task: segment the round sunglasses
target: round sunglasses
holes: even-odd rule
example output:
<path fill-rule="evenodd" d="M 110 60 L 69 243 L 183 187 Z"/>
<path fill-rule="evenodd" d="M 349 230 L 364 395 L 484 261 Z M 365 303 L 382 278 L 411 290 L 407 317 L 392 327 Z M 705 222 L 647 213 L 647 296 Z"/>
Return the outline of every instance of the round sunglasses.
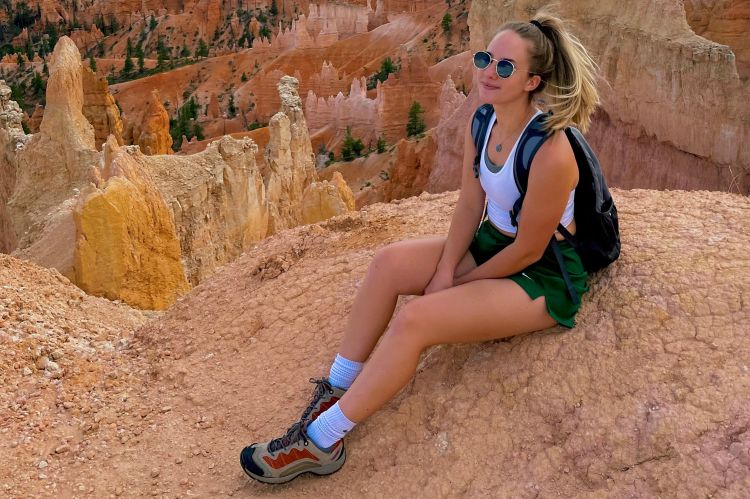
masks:
<path fill-rule="evenodd" d="M 510 77 L 517 69 L 511 61 L 506 59 L 502 59 L 498 60 L 494 59 L 490 53 L 485 51 L 478 51 L 473 56 L 473 64 L 477 69 L 484 70 L 494 61 L 496 62 L 496 71 L 498 76 L 504 79 Z"/>

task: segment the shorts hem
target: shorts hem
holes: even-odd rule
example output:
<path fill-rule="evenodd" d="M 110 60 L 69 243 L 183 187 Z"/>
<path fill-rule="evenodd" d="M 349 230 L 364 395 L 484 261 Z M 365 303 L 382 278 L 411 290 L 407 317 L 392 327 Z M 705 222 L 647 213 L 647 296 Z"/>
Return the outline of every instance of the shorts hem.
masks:
<path fill-rule="evenodd" d="M 523 289 L 532 300 L 534 300 L 540 297 L 545 297 L 545 306 L 549 315 L 560 325 L 568 329 L 572 329 L 575 325 L 574 320 L 561 318 L 550 306 L 550 304 L 541 286 L 530 278 L 522 274 L 516 274 L 518 275 L 509 276 L 508 278 L 517 284 Z"/>

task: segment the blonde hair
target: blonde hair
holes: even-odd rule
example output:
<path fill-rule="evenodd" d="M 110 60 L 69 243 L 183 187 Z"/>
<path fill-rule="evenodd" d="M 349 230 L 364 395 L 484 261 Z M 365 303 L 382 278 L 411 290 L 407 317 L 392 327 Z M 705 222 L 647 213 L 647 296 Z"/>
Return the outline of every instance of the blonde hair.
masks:
<path fill-rule="evenodd" d="M 552 114 L 545 122 L 545 128 L 550 132 L 562 129 L 574 123 L 583 133 L 587 131 L 592 115 L 600 100 L 595 81 L 599 78 L 599 68 L 580 41 L 567 30 L 562 20 L 548 13 L 538 12 L 533 19 L 537 24 L 512 21 L 503 25 L 497 32 L 511 30 L 523 38 L 531 42 L 529 73 L 539 75 L 542 80 L 537 88 L 530 94 L 530 98 L 543 93 L 545 102 Z"/>

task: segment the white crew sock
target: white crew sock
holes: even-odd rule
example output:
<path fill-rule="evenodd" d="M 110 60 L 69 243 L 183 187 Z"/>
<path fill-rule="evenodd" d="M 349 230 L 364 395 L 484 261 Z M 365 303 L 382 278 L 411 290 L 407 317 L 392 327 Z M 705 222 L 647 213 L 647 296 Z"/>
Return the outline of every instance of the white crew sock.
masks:
<path fill-rule="evenodd" d="M 343 389 L 347 389 L 351 386 L 355 379 L 362 370 L 364 363 L 353 361 L 345 358 L 338 353 L 332 365 L 331 365 L 329 377 L 329 382 L 334 386 Z"/>
<path fill-rule="evenodd" d="M 333 406 L 324 412 L 317 418 L 307 426 L 306 432 L 308 436 L 320 449 L 325 450 L 331 447 L 356 425 L 344 415 L 339 406 L 339 402 L 336 402 Z"/>

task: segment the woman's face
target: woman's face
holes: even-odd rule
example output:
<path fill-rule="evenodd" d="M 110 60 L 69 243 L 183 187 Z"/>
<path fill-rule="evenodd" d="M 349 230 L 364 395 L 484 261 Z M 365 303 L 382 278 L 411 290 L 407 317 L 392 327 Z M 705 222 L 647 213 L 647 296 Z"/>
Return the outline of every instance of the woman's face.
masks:
<path fill-rule="evenodd" d="M 538 85 L 532 78 L 528 71 L 529 67 L 529 52 L 531 48 L 531 42 L 527 41 L 511 30 L 504 30 L 497 34 L 485 50 L 490 53 L 493 59 L 498 60 L 506 59 L 511 61 L 515 67 L 513 74 L 507 78 L 499 77 L 496 70 L 497 61 L 492 61 L 489 66 L 482 70 L 477 69 L 476 80 L 478 82 L 479 98 L 481 102 L 493 104 L 501 104 L 511 102 L 520 99 L 528 99 L 528 93 Z"/>

